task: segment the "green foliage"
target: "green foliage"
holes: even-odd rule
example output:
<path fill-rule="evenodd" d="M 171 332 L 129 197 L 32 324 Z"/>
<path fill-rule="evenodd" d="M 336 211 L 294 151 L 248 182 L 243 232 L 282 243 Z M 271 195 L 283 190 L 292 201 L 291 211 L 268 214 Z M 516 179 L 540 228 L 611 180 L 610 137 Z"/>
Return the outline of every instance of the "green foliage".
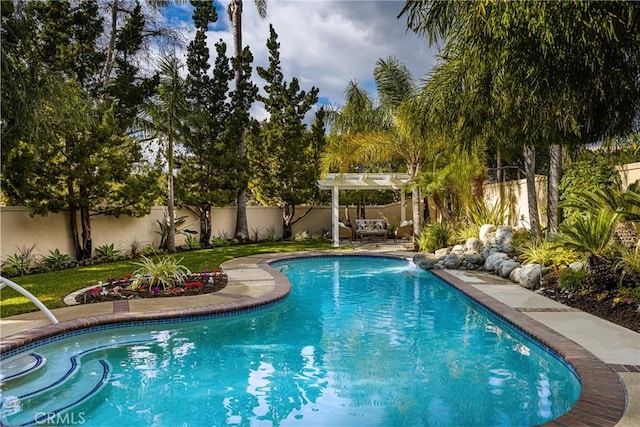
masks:
<path fill-rule="evenodd" d="M 604 253 L 612 237 L 619 215 L 608 210 L 602 210 L 596 214 L 589 212 L 574 216 L 573 221 L 566 221 L 561 224 L 558 236 L 558 241 L 564 244 L 569 248 L 590 255 Z"/>
<path fill-rule="evenodd" d="M 577 254 L 571 250 L 564 247 L 556 242 L 545 241 L 537 245 L 528 245 L 521 248 L 521 253 L 520 258 L 525 264 L 530 263 L 537 263 L 547 267 L 552 267 L 556 269 L 567 266 L 578 259 Z"/>
<path fill-rule="evenodd" d="M 531 243 L 532 239 L 531 231 L 525 228 L 519 228 L 514 230 L 513 229 L 512 242 L 512 246 L 515 248 L 520 248 L 527 245 Z"/>
<path fill-rule="evenodd" d="M 110 262 L 117 261 L 122 259 L 122 255 L 120 251 L 114 247 L 113 243 L 107 244 L 97 247 L 95 251 L 96 257 L 100 260 L 106 262 Z"/>
<path fill-rule="evenodd" d="M 250 169 L 253 173 L 249 186 L 259 202 L 269 205 L 276 205 L 282 208 L 283 223 L 285 239 L 291 237 L 291 226 L 300 218 L 296 216 L 296 206 L 305 203 L 313 203 L 319 196 L 320 192 L 316 184 L 319 174 L 319 158 L 325 143 L 324 128 L 324 110 L 320 109 L 317 113 L 311 131 L 307 131 L 304 121 L 305 116 L 318 100 L 318 89 L 313 87 L 308 93 L 301 89 L 298 79 L 294 77 L 289 83 L 284 80 L 280 62 L 279 44 L 275 30 L 270 25 L 270 36 L 267 43 L 270 55 L 268 68 L 257 67 L 257 73 L 266 83 L 263 89 L 267 95 L 259 97 L 270 117 L 251 133 L 251 137 L 247 139 L 247 153 Z"/>
<path fill-rule="evenodd" d="M 184 242 L 183 248 L 190 250 L 200 249 L 201 247 L 200 240 L 197 238 L 193 236 L 189 235 L 187 235 L 185 239 L 185 244 Z"/>
<path fill-rule="evenodd" d="M 421 252 L 433 252 L 438 249 L 447 247 L 453 243 L 454 232 L 452 227 L 447 223 L 437 223 L 433 224 L 429 224 L 424 227 L 421 232 L 418 241 L 418 245 Z"/>
<path fill-rule="evenodd" d="M 132 286 L 135 288 L 142 286 L 146 286 L 150 292 L 153 287 L 157 287 L 161 286 L 165 291 L 182 282 L 190 274 L 190 270 L 185 266 L 181 264 L 183 258 L 178 259 L 174 257 L 167 256 L 157 257 L 154 259 L 143 256 L 139 262 L 133 262 L 132 264 L 140 267 L 133 272 L 135 280 Z"/>
<path fill-rule="evenodd" d="M 640 244 L 633 250 L 628 250 L 624 248 L 620 248 L 620 254 L 615 263 L 615 268 L 621 272 L 621 279 L 632 278 L 640 279 Z"/>
<path fill-rule="evenodd" d="M 469 214 L 468 219 L 471 223 L 480 226 L 485 224 L 502 225 L 507 224 L 509 219 L 508 216 L 509 208 L 505 198 L 500 197 L 492 206 L 482 200 L 476 200 L 469 206 L 468 213 Z"/>
<path fill-rule="evenodd" d="M 63 298 L 70 293 L 90 285 L 94 285 L 106 277 L 122 277 L 131 272 L 131 264 L 128 260 L 113 263 L 97 264 L 92 266 L 39 274 L 32 274 L 12 279 L 40 299 L 49 308 L 57 308 L 65 306 Z M 221 263 L 233 258 L 257 254 L 330 249 L 330 244 L 326 242 L 306 242 L 266 243 L 251 244 L 186 252 L 180 255 L 183 259 L 183 264 L 192 271 L 213 270 L 220 267 Z M 37 310 L 30 301 L 13 290 L 5 288 L 0 291 L 0 317 L 5 317 Z"/>
<path fill-rule="evenodd" d="M 22 276 L 29 273 L 31 268 L 35 265 L 37 259 L 33 252 L 35 244 L 30 247 L 24 246 L 18 248 L 18 253 L 15 253 L 9 256 L 2 265 L 2 276 L 9 277 L 16 275 Z"/>
<path fill-rule="evenodd" d="M 146 246 L 139 251 L 139 256 L 158 256 L 162 254 L 164 254 L 165 251 L 161 248 L 152 243 Z"/>
<path fill-rule="evenodd" d="M 587 284 L 588 273 L 586 270 L 582 269 L 575 271 L 570 268 L 565 268 L 560 271 L 558 278 L 558 286 L 563 289 L 566 289 L 573 292 L 583 291 L 588 285 Z"/>
<path fill-rule="evenodd" d="M 308 232 L 309 231 L 303 230 L 305 231 L 300 231 L 295 234 L 294 239 L 297 242 L 301 242 L 310 240 L 310 236 Z"/>
<path fill-rule="evenodd" d="M 275 226 L 271 225 L 272 226 L 267 227 L 265 234 L 265 238 L 264 240 L 268 242 L 276 242 L 280 240 L 280 238 L 277 232 L 276 231 Z"/>
<path fill-rule="evenodd" d="M 53 271 L 65 269 L 71 267 L 73 264 L 73 259 L 67 254 L 61 253 L 58 248 L 52 251 L 49 251 L 49 255 L 43 258 L 43 263 L 46 268 Z"/>
<path fill-rule="evenodd" d="M 253 242 L 259 242 L 261 238 L 262 228 L 257 227 L 252 227 L 250 233 L 251 237 L 250 237 Z"/>
<path fill-rule="evenodd" d="M 565 172 L 561 181 L 560 186 L 561 195 L 560 199 L 565 211 L 565 217 L 569 219 L 582 210 L 580 206 L 576 203 L 578 199 L 582 198 L 588 193 L 594 194 L 600 190 L 603 194 L 613 191 L 620 193 L 621 178 L 619 173 L 606 157 L 589 153 L 570 165 Z"/>
<path fill-rule="evenodd" d="M 479 234 L 481 225 L 465 221 L 458 224 L 455 228 L 454 237 L 456 242 L 461 242 L 465 241 L 470 238 L 479 238 Z"/>

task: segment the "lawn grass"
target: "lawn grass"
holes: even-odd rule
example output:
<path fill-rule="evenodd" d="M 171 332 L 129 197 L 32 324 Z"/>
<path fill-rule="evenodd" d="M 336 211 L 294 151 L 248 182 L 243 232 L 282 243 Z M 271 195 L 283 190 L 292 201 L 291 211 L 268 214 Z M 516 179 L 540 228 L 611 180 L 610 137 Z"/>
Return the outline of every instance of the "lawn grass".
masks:
<path fill-rule="evenodd" d="M 126 273 L 131 273 L 138 267 L 132 264 L 132 260 L 100 264 L 75 268 L 66 270 L 16 277 L 9 279 L 20 285 L 40 299 L 49 308 L 57 308 L 65 306 L 63 298 L 74 291 L 96 284 L 100 281 L 106 281 L 110 278 L 122 278 Z M 225 261 L 239 257 L 262 253 L 278 253 L 285 252 L 330 249 L 330 242 L 266 242 L 251 244 L 230 246 L 176 253 L 172 256 L 183 258 L 182 262 L 190 271 L 195 272 L 207 270 L 212 271 Z M 6 317 L 37 310 L 34 304 L 11 288 L 5 288 L 0 291 L 0 317 Z"/>

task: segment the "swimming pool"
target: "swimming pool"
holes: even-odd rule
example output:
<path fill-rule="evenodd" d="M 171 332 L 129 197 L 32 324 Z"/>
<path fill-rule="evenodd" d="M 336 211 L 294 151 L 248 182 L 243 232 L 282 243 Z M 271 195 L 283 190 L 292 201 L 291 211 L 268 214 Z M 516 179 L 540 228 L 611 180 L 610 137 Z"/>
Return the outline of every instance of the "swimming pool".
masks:
<path fill-rule="evenodd" d="M 72 402 L 90 393 L 87 399 L 50 419 L 80 419 L 88 425 L 239 425 L 254 424 L 343 425 L 472 424 L 517 425 L 538 424 L 559 416 L 571 407 L 581 390 L 577 378 L 562 362 L 485 312 L 443 282 L 401 260 L 355 257 L 321 257 L 286 261 L 273 265 L 289 276 L 293 284 L 291 295 L 278 305 L 249 313 L 200 321 L 103 330 L 30 350 L 47 358 L 35 385 L 40 395 L 17 398 L 28 393 L 19 380 L 11 380 L 3 388 L 3 399 L 16 396 L 2 407 L 5 423 L 22 423 L 38 411 L 45 414 L 63 401 Z M 57 386 L 45 390 L 53 378 L 62 378 L 73 366 L 73 356 L 83 369 L 79 375 L 70 375 Z M 22 411 L 8 416 L 19 407 Z M 475 396 L 466 393 L 478 390 Z"/>

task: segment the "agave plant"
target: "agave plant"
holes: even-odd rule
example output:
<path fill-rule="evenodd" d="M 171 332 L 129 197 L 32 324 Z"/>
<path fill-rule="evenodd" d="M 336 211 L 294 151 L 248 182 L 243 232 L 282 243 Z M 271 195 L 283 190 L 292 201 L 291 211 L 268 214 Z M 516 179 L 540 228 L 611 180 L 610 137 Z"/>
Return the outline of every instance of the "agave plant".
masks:
<path fill-rule="evenodd" d="M 141 284 L 146 283 L 150 289 L 161 286 L 165 291 L 184 281 L 190 273 L 189 269 L 185 266 L 181 264 L 183 258 L 177 259 L 175 257 L 167 256 L 158 257 L 154 259 L 143 256 L 139 262 L 131 263 L 140 267 L 134 271 L 134 275 L 135 279 L 133 287 L 138 288 Z"/>

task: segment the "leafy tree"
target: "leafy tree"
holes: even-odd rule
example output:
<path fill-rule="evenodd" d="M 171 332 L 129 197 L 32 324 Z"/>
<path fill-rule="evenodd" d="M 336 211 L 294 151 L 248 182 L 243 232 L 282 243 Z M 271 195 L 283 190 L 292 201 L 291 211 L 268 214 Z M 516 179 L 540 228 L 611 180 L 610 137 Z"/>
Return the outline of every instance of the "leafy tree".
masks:
<path fill-rule="evenodd" d="M 449 114 L 465 121 L 464 127 L 474 133 L 490 131 L 489 135 L 506 140 L 515 147 L 521 147 L 526 157 L 527 177 L 530 190 L 534 188 L 534 151 L 552 148 L 551 165 L 559 170 L 558 144 L 569 147 L 599 140 L 604 136 L 625 133 L 632 127 L 640 105 L 640 86 L 637 79 L 640 59 L 640 21 L 637 2 L 491 2 L 439 1 L 418 0 L 406 3 L 403 12 L 407 14 L 409 28 L 428 37 L 430 41 L 444 40 L 443 62 L 456 65 L 446 69 L 457 72 L 458 80 L 464 84 L 465 111 L 474 110 L 470 120 L 465 120 L 458 110 Z M 554 173 L 549 184 L 550 199 L 548 210 L 557 210 L 559 173 Z M 532 223 L 533 237 L 540 238 L 539 224 Z M 537 209 L 530 203 L 530 216 L 535 222 Z M 473 104 L 473 93 L 480 95 Z"/>
<path fill-rule="evenodd" d="M 92 256 L 92 243 L 90 216 L 100 214 L 143 216 L 148 213 L 158 197 L 157 186 L 158 173 L 144 169 L 139 143 L 118 132 L 112 107 L 108 109 L 92 100 L 81 87 L 62 80 L 52 81 L 50 85 L 51 95 L 41 100 L 36 113 L 41 119 L 47 121 L 48 125 L 21 140 L 17 147 L 10 152 L 6 161 L 12 166 L 3 170 L 7 184 L 3 189 L 11 201 L 21 201 L 35 214 L 45 215 L 50 212 L 68 211 L 70 228 L 76 259 L 84 259 Z M 79 235 L 78 222 L 82 231 Z"/>
<path fill-rule="evenodd" d="M 183 144 L 186 153 L 179 158 L 180 168 L 176 178 L 177 186 L 176 196 L 181 204 L 196 208 L 200 221 L 200 244 L 208 247 L 211 237 L 211 206 L 224 206 L 234 201 L 239 187 L 246 181 L 244 168 L 238 155 L 235 143 L 238 132 L 238 119 L 243 115 L 234 110 L 248 111 L 248 106 L 236 101 L 242 101 L 240 94 L 247 87 L 245 79 L 238 89 L 229 94 L 229 82 L 234 75 L 230 62 L 226 55 L 226 44 L 221 41 L 216 44 L 217 55 L 212 77 L 208 76 L 209 64 L 209 51 L 206 45 L 206 32 L 208 24 L 216 19 L 215 9 L 210 1 L 195 1 L 194 20 L 198 30 L 188 49 L 187 65 L 189 72 L 186 81 L 186 96 L 189 108 Z M 241 65 L 250 64 L 251 58 L 246 51 Z M 243 78 L 250 78 L 252 69 L 248 68 L 243 71 Z M 250 97 L 255 97 L 255 87 L 249 84 Z M 249 118 L 247 112 L 245 119 Z"/>
<path fill-rule="evenodd" d="M 228 15 L 231 22 L 234 42 L 234 56 L 236 64 L 243 62 L 241 58 L 245 55 L 242 43 L 242 22 L 243 0 L 231 0 L 228 6 Z M 247 207 L 247 191 L 245 186 L 240 189 L 237 196 L 237 209 L 235 237 L 241 241 L 249 241 L 249 234 L 246 209 Z M 245 127 L 241 127 L 238 133 L 238 137 L 237 144 L 238 154 L 241 158 L 245 158 Z M 247 80 L 243 73 L 243 66 L 235 65 L 235 79 L 236 87 L 242 86 Z M 267 0 L 254 0 L 254 2 L 260 17 L 264 19 L 266 16 Z M 245 121 L 241 120 L 236 123 L 241 126 Z"/>
<path fill-rule="evenodd" d="M 322 109 L 317 112 L 314 124 L 309 134 L 303 122 L 305 116 L 317 101 L 318 89 L 314 87 L 308 93 L 301 89 L 296 78 L 287 83 L 281 70 L 276 30 L 270 25 L 270 36 L 267 43 L 270 55 L 268 68 L 257 67 L 257 74 L 267 82 L 264 88 L 266 96 L 259 96 L 270 116 L 268 120 L 261 124 L 258 133 L 252 139 L 249 151 L 249 165 L 254 174 L 249 184 L 256 197 L 261 203 L 278 205 L 282 208 L 284 234 L 285 238 L 291 238 L 291 226 L 307 213 L 295 220 L 296 205 L 311 202 L 318 197 L 319 191 L 316 184 L 319 175 L 318 162 L 321 151 L 324 147 L 324 113 Z"/>

